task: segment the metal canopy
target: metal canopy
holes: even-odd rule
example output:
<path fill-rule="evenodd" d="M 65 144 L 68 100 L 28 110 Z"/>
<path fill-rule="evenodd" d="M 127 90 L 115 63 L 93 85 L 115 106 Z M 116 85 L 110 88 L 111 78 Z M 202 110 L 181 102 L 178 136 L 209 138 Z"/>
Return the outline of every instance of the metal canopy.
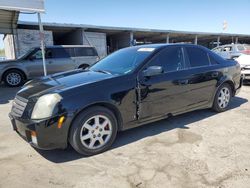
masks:
<path fill-rule="evenodd" d="M 13 33 L 13 30 L 17 28 L 17 24 L 18 20 L 19 12 L 23 11 L 26 12 L 44 12 L 44 0 L 0 0 L 0 33 L 5 34 L 9 34 Z"/>
<path fill-rule="evenodd" d="M 13 33 L 13 29 L 16 29 L 17 28 L 17 24 L 19 13 L 15 11 L 3 10 L 0 9 L 0 33 L 4 34 L 8 34 Z"/>

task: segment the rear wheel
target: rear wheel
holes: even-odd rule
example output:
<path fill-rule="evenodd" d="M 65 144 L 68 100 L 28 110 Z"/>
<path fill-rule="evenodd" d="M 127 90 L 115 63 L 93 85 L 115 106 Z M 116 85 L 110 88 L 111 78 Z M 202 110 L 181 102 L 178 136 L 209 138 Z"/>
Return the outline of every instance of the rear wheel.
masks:
<path fill-rule="evenodd" d="M 71 128 L 70 133 L 69 141 L 72 146 L 75 150 L 81 154 L 88 156 L 97 154 L 102 152 L 108 149 L 112 144 L 116 138 L 118 126 L 117 125 L 117 121 L 113 113 L 108 109 L 103 107 L 95 106 L 97 107 L 92 107 L 80 113 L 74 121 Z"/>
<path fill-rule="evenodd" d="M 229 106 L 232 96 L 232 90 L 230 85 L 226 83 L 225 83 L 221 85 L 218 90 L 215 96 L 213 106 L 213 110 L 215 110 L 217 112 L 222 112 L 227 110 Z"/>
<path fill-rule="evenodd" d="M 11 87 L 17 87 L 23 85 L 25 77 L 23 73 L 21 71 L 13 69 L 14 70 L 9 70 L 4 74 L 3 79 L 6 85 L 10 86 Z"/>

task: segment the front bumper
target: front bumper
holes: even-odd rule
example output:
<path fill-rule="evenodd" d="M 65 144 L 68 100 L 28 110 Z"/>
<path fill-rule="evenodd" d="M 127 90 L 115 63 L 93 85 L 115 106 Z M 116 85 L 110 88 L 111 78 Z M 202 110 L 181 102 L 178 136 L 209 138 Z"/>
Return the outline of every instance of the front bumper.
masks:
<path fill-rule="evenodd" d="M 58 125 L 58 119 L 61 117 L 55 117 L 48 119 L 41 120 L 37 121 L 20 119 L 15 117 L 10 113 L 9 116 L 12 124 L 13 130 L 14 130 L 23 138 L 34 147 L 45 150 L 56 149 L 65 149 L 67 146 L 67 142 L 69 126 L 70 125 L 69 118 L 66 118 L 61 128 L 58 128 L 57 123 Z M 35 134 L 35 139 L 34 136 L 34 132 Z"/>

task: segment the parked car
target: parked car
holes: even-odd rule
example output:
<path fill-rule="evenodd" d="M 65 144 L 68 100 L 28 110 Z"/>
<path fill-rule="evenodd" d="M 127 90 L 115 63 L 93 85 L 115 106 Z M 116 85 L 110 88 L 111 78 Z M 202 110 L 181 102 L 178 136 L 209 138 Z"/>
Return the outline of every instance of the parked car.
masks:
<path fill-rule="evenodd" d="M 0 56 L 0 61 L 4 61 L 5 59 L 5 57 L 4 56 Z"/>
<path fill-rule="evenodd" d="M 250 80 L 250 55 L 248 55 L 242 54 L 242 55 L 235 59 L 240 65 L 241 67 L 241 72 L 243 76 L 244 80 Z"/>
<path fill-rule="evenodd" d="M 238 57 L 243 54 L 247 54 L 250 55 L 250 45 L 244 44 L 226 44 L 228 45 L 223 45 L 215 48 L 211 50 L 216 53 L 222 57 L 226 59 L 234 59 Z"/>
<path fill-rule="evenodd" d="M 28 82 L 16 95 L 12 109 L 9 115 L 14 129 L 33 146 L 42 149 L 66 148 L 70 143 L 77 152 L 86 155 L 93 155 L 107 150 L 115 140 L 118 131 L 124 130 L 179 114 L 199 109 L 212 108 L 219 113 L 228 109 L 232 97 L 237 94 L 242 84 L 240 65 L 235 60 L 226 60 L 217 55 L 206 48 L 197 45 L 181 44 L 153 44 L 126 48 L 115 52 L 98 62 L 86 70 L 79 69 L 45 77 Z"/>
<path fill-rule="evenodd" d="M 71 70 L 81 68 L 85 68 L 95 63 L 99 58 L 97 52 L 95 48 L 90 46 L 86 46 L 78 45 L 80 46 L 73 45 L 71 46 L 51 46 L 47 47 L 45 52 L 46 58 L 46 65 L 48 74 L 51 74 Z M 0 62 L 0 82 L 4 81 L 6 85 L 13 87 L 19 86 L 23 84 L 27 80 L 42 76 L 44 75 L 43 68 L 42 57 L 42 53 L 40 48 L 33 48 L 25 54 L 20 57 L 16 60 L 8 60 Z"/>

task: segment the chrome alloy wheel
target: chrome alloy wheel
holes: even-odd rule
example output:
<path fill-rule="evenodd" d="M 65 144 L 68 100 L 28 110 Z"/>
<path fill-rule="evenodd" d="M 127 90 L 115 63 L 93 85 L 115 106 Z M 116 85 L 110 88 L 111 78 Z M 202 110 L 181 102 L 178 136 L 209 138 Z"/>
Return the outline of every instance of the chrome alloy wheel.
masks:
<path fill-rule="evenodd" d="M 8 84 L 12 86 L 16 86 L 16 85 L 20 84 L 20 83 L 22 79 L 20 74 L 13 72 L 9 73 L 6 77 L 6 80 Z"/>
<path fill-rule="evenodd" d="M 220 108 L 226 108 L 228 105 L 230 101 L 230 92 L 228 88 L 227 87 L 223 87 L 220 91 L 218 99 L 218 104 Z"/>
<path fill-rule="evenodd" d="M 111 122 L 106 116 L 100 115 L 95 115 L 87 120 L 82 127 L 80 133 L 80 139 L 82 144 L 89 149 L 97 149 L 103 146 L 110 140 L 112 133 L 112 126 Z"/>

